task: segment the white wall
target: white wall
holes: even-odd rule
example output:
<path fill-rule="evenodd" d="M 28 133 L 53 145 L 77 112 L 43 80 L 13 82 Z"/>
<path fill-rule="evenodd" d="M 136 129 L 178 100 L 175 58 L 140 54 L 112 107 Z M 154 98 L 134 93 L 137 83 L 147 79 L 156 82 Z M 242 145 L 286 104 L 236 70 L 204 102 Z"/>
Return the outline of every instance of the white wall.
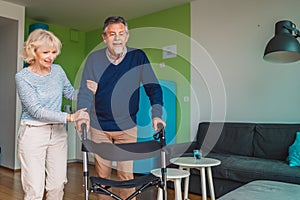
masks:
<path fill-rule="evenodd" d="M 0 99 L 0 123 L 0 144 L 2 151 L 0 155 L 0 165 L 12 169 L 18 169 L 19 165 L 16 152 L 16 142 L 17 130 L 19 125 L 20 109 L 20 104 L 17 99 L 15 81 L 14 76 L 17 71 L 22 68 L 23 64 L 22 60 L 19 56 L 24 39 L 24 29 L 25 7 L 5 2 L 0 0 L 0 44 L 0 90 L 1 94 Z"/>
<path fill-rule="evenodd" d="M 222 120 L 229 121 L 266 122 L 300 122 L 300 62 L 289 64 L 280 64 L 268 63 L 262 59 L 265 45 L 274 34 L 275 22 L 282 20 L 292 20 L 300 29 L 300 0 L 294 0 L 221 0 L 197 0 L 191 2 L 191 37 L 197 41 L 192 41 L 192 50 L 191 61 L 192 65 L 191 76 L 191 84 L 195 95 L 191 99 L 191 139 L 196 134 L 198 121 L 218 121 Z"/>

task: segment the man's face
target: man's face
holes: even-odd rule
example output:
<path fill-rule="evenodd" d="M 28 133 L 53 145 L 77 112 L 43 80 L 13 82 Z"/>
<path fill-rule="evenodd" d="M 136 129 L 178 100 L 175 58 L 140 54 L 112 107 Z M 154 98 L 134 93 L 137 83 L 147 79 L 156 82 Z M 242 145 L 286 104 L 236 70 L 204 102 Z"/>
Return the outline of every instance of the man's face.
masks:
<path fill-rule="evenodd" d="M 121 23 L 114 23 L 116 24 L 111 24 L 107 26 L 106 30 L 106 34 L 102 34 L 102 37 L 104 41 L 107 45 L 110 52 L 112 54 L 115 56 L 118 56 L 122 54 L 124 50 L 124 46 L 125 47 L 128 40 L 129 35 L 126 31 L 125 25 Z"/>

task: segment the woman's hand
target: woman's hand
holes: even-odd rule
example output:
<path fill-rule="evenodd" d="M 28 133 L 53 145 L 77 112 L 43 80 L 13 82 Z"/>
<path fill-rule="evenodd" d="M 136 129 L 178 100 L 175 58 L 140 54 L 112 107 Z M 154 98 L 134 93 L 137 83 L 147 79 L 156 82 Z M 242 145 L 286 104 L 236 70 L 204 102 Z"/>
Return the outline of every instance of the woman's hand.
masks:
<path fill-rule="evenodd" d="M 89 117 L 89 115 L 87 111 L 86 113 L 87 108 L 83 108 L 81 109 L 76 111 L 75 113 L 71 114 L 71 120 L 72 122 L 76 122 L 76 121 L 84 119 L 87 120 L 91 119 Z"/>
<path fill-rule="evenodd" d="M 73 122 L 75 122 L 75 127 L 79 132 L 83 131 L 81 129 L 81 124 L 86 123 L 87 127 L 87 132 L 89 129 L 90 124 L 90 120 L 89 113 L 85 111 L 88 109 L 84 108 L 82 109 L 81 109 L 72 114 L 69 114 L 70 116 L 68 121 Z"/>
<path fill-rule="evenodd" d="M 94 81 L 90 80 L 86 80 L 86 85 L 89 90 L 91 90 L 94 95 L 96 94 L 98 86 L 98 85 L 99 84 Z"/>

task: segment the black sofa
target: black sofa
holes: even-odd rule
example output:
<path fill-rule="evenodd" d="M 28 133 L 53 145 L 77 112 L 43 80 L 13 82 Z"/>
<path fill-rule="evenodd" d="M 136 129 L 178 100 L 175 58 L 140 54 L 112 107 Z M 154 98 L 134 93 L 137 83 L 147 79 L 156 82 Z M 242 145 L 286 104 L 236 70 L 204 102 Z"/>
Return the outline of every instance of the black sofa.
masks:
<path fill-rule="evenodd" d="M 194 142 L 171 145 L 167 147 L 168 159 L 180 156 L 192 156 L 193 149 L 201 149 L 204 156 L 217 159 L 221 161 L 221 165 L 212 168 L 215 193 L 217 198 L 245 184 L 254 180 L 272 180 L 300 184 L 300 167 L 289 167 L 287 160 L 289 146 L 294 143 L 296 136 L 296 132 L 300 130 L 300 124 L 270 124 L 260 123 L 210 122 L 201 122 L 198 126 L 197 135 Z M 199 170 L 191 169 L 189 192 L 192 193 L 201 194 L 201 183 Z M 170 167 L 176 167 L 171 164 Z"/>

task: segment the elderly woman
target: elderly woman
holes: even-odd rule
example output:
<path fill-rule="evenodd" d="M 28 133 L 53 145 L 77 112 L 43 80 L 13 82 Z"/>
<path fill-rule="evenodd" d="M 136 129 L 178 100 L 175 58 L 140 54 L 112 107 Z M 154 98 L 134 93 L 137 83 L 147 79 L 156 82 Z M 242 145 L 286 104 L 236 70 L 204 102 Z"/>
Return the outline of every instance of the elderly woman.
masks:
<path fill-rule="evenodd" d="M 30 66 L 21 70 L 15 76 L 18 94 L 22 104 L 22 109 L 21 120 L 18 135 L 18 155 L 21 166 L 21 177 L 25 200 L 42 199 L 44 194 L 44 189 L 46 189 L 46 200 L 58 200 L 63 199 L 63 193 L 64 186 L 67 181 L 67 134 L 65 126 L 65 122 L 72 122 L 82 120 L 89 124 L 89 116 L 85 109 L 78 110 L 76 113 L 70 114 L 61 111 L 62 101 L 62 96 L 70 100 L 75 100 L 77 95 L 74 89 L 60 65 L 52 63 L 60 52 L 61 46 L 61 42 L 53 33 L 41 29 L 37 29 L 30 34 L 27 40 L 24 44 L 24 49 L 23 53 L 24 59 Z"/>

